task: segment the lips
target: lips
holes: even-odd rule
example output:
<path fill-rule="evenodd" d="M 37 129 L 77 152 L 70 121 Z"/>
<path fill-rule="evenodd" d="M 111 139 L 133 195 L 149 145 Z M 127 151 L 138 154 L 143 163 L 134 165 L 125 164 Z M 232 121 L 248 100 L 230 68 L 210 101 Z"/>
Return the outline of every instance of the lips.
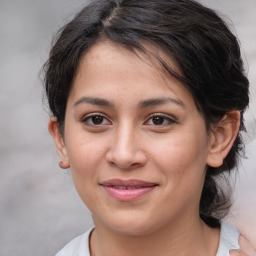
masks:
<path fill-rule="evenodd" d="M 129 201 L 136 200 L 144 196 L 149 193 L 153 190 L 159 185 L 157 184 L 139 180 L 127 180 L 113 179 L 111 180 L 105 181 L 101 183 L 100 184 L 104 190 L 111 197 L 120 201 Z"/>

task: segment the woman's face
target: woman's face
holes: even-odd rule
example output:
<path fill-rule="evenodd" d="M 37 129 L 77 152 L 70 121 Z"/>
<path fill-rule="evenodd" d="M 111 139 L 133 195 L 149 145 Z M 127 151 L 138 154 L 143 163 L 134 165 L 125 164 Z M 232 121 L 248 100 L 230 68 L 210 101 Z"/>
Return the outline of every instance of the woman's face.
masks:
<path fill-rule="evenodd" d="M 199 204 L 210 147 L 210 139 L 206 131 L 204 119 L 197 109 L 191 95 L 186 88 L 174 79 L 165 77 L 146 60 L 123 48 L 105 42 L 94 46 L 82 59 L 68 100 L 66 112 L 64 139 L 65 144 L 62 157 L 67 157 L 71 167 L 73 180 L 80 196 L 92 213 L 96 226 L 103 226 L 121 232 L 132 234 L 144 234 L 179 223 L 189 223 L 194 218 L 199 219 Z"/>

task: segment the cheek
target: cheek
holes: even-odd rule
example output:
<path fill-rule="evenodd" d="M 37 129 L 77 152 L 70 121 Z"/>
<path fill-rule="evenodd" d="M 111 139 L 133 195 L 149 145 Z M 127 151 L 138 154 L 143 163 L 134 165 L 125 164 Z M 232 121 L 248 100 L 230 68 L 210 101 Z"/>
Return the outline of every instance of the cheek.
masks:
<path fill-rule="evenodd" d="M 193 133 L 185 135 L 183 135 L 187 133 L 182 133 L 181 136 L 170 136 L 168 140 L 162 141 L 158 141 L 157 145 L 153 149 L 152 155 L 154 155 L 155 162 L 158 164 L 160 169 L 164 170 L 166 175 L 177 176 L 177 178 L 184 175 L 184 174 L 194 176 L 198 173 L 203 173 L 205 168 L 206 162 L 206 158 L 207 146 L 204 139 L 201 139 L 196 136 L 192 136 Z"/>
<path fill-rule="evenodd" d="M 155 153 L 156 157 L 155 160 L 157 170 L 160 170 L 162 174 L 162 179 L 161 181 L 166 195 L 163 199 L 164 204 L 170 205 L 174 209 L 179 209 L 183 210 L 188 207 L 192 207 L 197 206 L 200 199 L 201 191 L 203 186 L 205 174 L 205 167 L 206 163 L 204 157 L 206 149 L 204 145 L 194 137 L 186 137 L 178 138 L 176 135 L 175 139 L 164 144 L 160 143 L 159 147 L 155 148 Z M 170 211 L 169 206 L 166 206 L 166 212 Z"/>
<path fill-rule="evenodd" d="M 70 163 L 73 177 L 75 183 L 79 182 L 83 183 L 92 182 L 92 179 L 96 178 L 96 170 L 100 167 L 102 163 L 104 158 L 105 150 L 106 150 L 104 146 L 106 143 L 100 139 L 91 138 L 87 135 L 88 136 L 73 136 L 67 142 L 67 150 Z M 90 179 L 91 181 L 89 181 L 89 177 Z"/>
<path fill-rule="evenodd" d="M 95 143 L 83 142 L 80 141 L 79 143 L 75 143 L 70 146 L 68 151 L 69 155 L 72 177 L 73 181 L 77 191 L 80 197 L 90 210 L 95 203 L 95 186 L 98 182 L 98 178 L 99 170 L 104 169 L 102 165 L 102 149 L 97 147 L 96 147 Z"/>

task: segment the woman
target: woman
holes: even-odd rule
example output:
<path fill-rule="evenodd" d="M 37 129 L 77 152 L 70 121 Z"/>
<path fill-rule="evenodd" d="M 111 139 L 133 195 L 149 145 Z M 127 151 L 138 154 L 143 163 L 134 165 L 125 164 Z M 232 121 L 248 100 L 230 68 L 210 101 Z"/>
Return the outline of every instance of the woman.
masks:
<path fill-rule="evenodd" d="M 61 31 L 52 49 L 46 67 L 45 86 L 50 108 L 53 115 L 49 123 L 49 130 L 54 140 L 59 155 L 61 168 L 71 168 L 73 180 L 80 197 L 92 213 L 95 227 L 69 243 L 56 255 L 94 255 L 98 256 L 161 255 L 229 255 L 229 251 L 239 249 L 238 238 L 240 232 L 220 220 L 228 213 L 229 199 L 219 187 L 217 179 L 221 174 L 229 172 L 235 167 L 242 149 L 241 132 L 244 128 L 243 113 L 248 104 L 248 81 L 243 72 L 243 65 L 237 40 L 219 16 L 213 11 L 193 1 L 187 0 L 99 0 L 92 3 L 86 7 L 68 24 Z M 233 254 L 243 255 L 241 251 Z"/>

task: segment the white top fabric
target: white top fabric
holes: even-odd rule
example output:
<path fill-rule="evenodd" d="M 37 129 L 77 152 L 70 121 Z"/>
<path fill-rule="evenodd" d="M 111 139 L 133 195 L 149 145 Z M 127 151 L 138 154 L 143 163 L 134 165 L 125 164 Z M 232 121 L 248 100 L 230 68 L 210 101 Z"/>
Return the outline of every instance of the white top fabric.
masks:
<path fill-rule="evenodd" d="M 238 230 L 234 227 L 223 222 L 221 222 L 221 229 L 219 247 L 216 256 L 230 256 L 229 251 L 231 249 L 238 249 L 240 248 L 238 242 L 239 234 Z M 91 228 L 85 233 L 75 238 L 65 246 L 62 250 L 58 252 L 55 256 L 90 256 L 89 243 L 90 234 L 94 228 Z"/>
<path fill-rule="evenodd" d="M 232 249 L 240 249 L 240 247 L 238 243 L 239 236 L 240 234 L 238 230 L 234 227 L 223 222 L 221 222 L 221 231 L 220 236 L 219 247 L 216 256 L 230 256 L 229 250 Z"/>

